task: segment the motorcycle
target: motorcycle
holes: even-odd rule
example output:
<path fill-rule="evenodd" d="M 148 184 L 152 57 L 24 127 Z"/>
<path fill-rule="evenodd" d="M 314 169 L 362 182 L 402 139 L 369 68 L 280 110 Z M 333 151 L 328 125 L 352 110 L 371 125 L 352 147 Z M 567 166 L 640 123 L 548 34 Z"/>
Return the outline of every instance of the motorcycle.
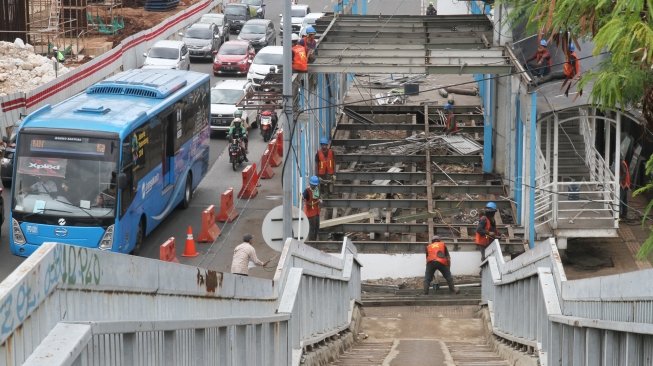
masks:
<path fill-rule="evenodd" d="M 265 110 L 260 113 L 260 118 L 259 116 L 260 123 L 259 123 L 264 142 L 268 142 L 271 138 L 273 132 L 276 127 L 276 112 L 269 110 Z"/>
<path fill-rule="evenodd" d="M 240 167 L 245 160 L 245 152 L 242 146 L 242 141 L 240 137 L 232 137 L 229 147 L 229 161 L 232 165 L 233 170 L 236 171 L 238 167 Z"/>

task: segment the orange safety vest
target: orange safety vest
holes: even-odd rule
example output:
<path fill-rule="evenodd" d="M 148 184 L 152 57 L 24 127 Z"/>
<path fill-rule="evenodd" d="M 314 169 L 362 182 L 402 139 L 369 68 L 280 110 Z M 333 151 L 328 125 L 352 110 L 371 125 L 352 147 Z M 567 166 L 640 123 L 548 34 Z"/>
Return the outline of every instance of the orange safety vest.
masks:
<path fill-rule="evenodd" d="M 563 65 L 563 73 L 567 79 L 573 79 L 575 76 L 580 75 L 581 71 L 580 62 L 576 53 L 571 51 L 566 57 L 566 61 Z"/>
<path fill-rule="evenodd" d="M 329 174 L 334 175 L 334 155 L 332 150 L 328 149 L 326 158 L 321 148 L 318 152 L 319 165 L 318 168 L 318 175 L 321 176 L 325 174 Z"/>
<path fill-rule="evenodd" d="M 475 238 L 475 240 L 476 244 L 485 247 L 489 245 L 490 241 L 488 237 L 481 234 L 477 232 Z M 485 218 L 485 231 L 487 232 L 490 230 L 491 226 L 490 220 L 486 217 Z"/>
<path fill-rule="evenodd" d="M 306 48 L 300 45 L 294 45 L 292 48 L 292 56 L 293 54 L 292 63 L 292 70 L 295 72 L 308 72 L 308 56 L 307 58 Z"/>
<path fill-rule="evenodd" d="M 630 189 L 631 185 L 631 179 L 628 165 L 625 160 L 621 160 L 621 169 L 620 173 L 621 177 L 620 182 L 621 187 L 625 189 Z"/>
<path fill-rule="evenodd" d="M 317 199 L 313 198 L 313 192 L 311 188 L 307 188 L 309 195 L 308 193 L 309 199 L 305 200 L 304 201 L 304 212 L 308 218 L 319 216 L 320 212 L 319 201 L 319 199 Z"/>
<path fill-rule="evenodd" d="M 436 261 L 448 267 L 450 264 L 450 260 L 446 256 L 445 251 L 446 247 L 444 242 L 433 242 L 427 246 L 427 263 L 432 261 Z"/>

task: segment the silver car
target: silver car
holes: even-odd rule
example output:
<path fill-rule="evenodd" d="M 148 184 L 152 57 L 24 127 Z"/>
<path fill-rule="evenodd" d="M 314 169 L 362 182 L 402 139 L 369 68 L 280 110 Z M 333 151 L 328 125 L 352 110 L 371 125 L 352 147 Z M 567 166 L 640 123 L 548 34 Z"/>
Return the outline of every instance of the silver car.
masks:
<path fill-rule="evenodd" d="M 219 48 L 221 44 L 221 38 L 219 28 L 214 24 L 205 24 L 197 23 L 189 27 L 183 35 L 183 42 L 187 45 L 189 52 L 191 58 L 197 58 L 212 59 L 214 54 Z"/>

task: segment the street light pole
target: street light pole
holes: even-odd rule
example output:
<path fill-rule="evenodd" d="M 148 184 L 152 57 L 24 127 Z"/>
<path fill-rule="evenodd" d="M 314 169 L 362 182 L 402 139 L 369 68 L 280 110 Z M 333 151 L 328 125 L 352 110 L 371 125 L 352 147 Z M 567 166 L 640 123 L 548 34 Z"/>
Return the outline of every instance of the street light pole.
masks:
<path fill-rule="evenodd" d="M 292 213 L 293 200 L 292 177 L 292 160 L 290 156 L 292 125 L 294 123 L 293 114 L 292 75 L 291 61 L 292 57 L 292 51 L 291 36 L 292 32 L 291 9 L 291 0 L 285 0 L 283 11 L 284 28 L 282 41 L 283 43 L 283 87 L 282 91 L 283 97 L 283 110 L 285 118 L 285 122 L 283 126 L 283 132 L 284 160 L 282 181 L 283 189 L 283 236 L 284 240 L 293 236 L 292 229 L 293 211 Z"/>

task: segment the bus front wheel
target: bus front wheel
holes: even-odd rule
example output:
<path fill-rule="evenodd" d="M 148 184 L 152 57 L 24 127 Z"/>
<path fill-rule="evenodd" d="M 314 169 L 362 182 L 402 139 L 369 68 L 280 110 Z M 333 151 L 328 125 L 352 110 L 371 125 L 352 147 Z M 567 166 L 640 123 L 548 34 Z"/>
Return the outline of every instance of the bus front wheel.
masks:
<path fill-rule="evenodd" d="M 144 242 L 144 222 L 142 218 L 139 222 L 136 235 L 134 249 L 132 250 L 132 254 L 135 255 L 139 255 L 142 248 L 143 240 Z"/>
<path fill-rule="evenodd" d="M 183 200 L 181 205 L 182 209 L 187 209 L 190 205 L 190 200 L 191 202 L 193 192 L 192 191 L 192 178 L 190 174 L 187 178 L 185 187 Z"/>

